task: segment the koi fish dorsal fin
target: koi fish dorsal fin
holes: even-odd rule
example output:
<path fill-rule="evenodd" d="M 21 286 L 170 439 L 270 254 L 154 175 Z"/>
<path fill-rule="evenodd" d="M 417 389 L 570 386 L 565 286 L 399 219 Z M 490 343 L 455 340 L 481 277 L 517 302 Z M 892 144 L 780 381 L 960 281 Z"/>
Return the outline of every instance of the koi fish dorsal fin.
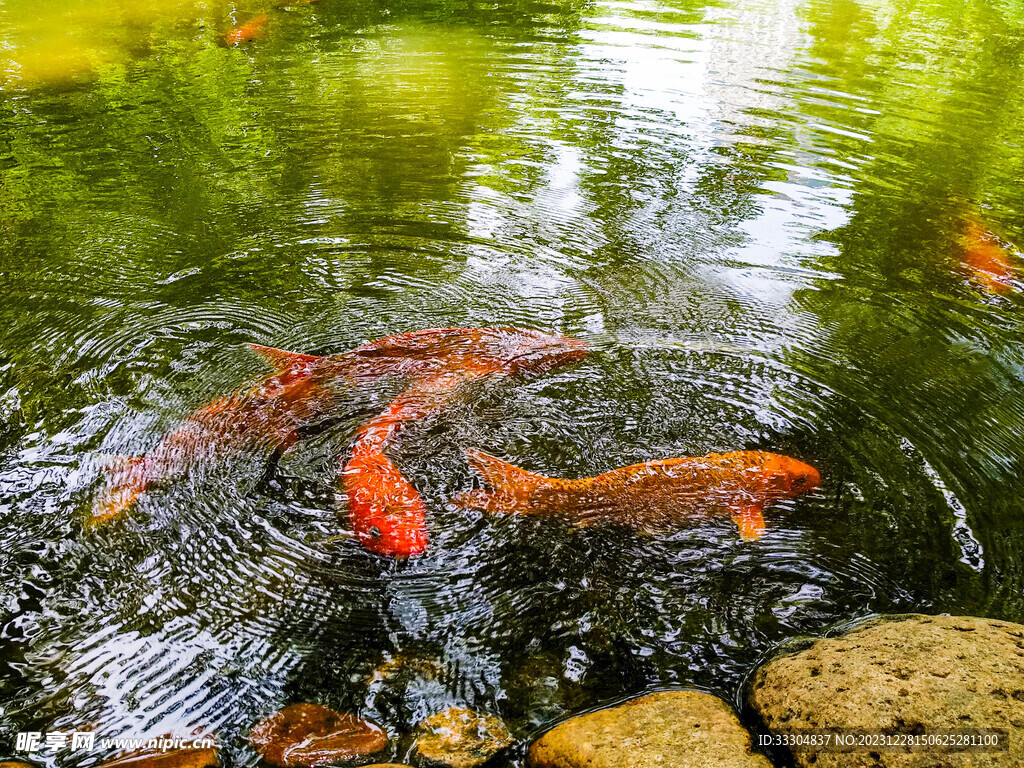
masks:
<path fill-rule="evenodd" d="M 246 345 L 254 352 L 266 360 L 272 366 L 277 370 L 283 370 L 297 363 L 309 363 L 318 359 L 318 357 L 304 354 L 287 351 L 253 343 L 250 343 Z"/>

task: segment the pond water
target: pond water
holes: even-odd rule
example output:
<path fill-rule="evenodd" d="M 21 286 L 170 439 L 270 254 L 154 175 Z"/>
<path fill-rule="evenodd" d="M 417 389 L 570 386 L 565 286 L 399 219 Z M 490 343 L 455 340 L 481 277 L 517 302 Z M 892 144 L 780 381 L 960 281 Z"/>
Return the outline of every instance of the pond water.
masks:
<path fill-rule="evenodd" d="M 1023 298 L 1016 288 L 990 291 L 963 266 L 963 222 L 973 219 L 1012 242 L 1024 231 L 1024 150 L 1020 143 L 1024 14 L 1012 3 L 746 0 L 708 4 L 686 0 L 322 0 L 318 4 L 203 0 L 45 0 L 0 6 L 0 743 L 18 732 L 93 729 L 104 737 L 216 731 L 229 766 L 257 762 L 244 737 L 251 725 L 288 702 L 316 701 L 378 720 L 402 757 L 417 722 L 452 703 L 500 715 L 523 743 L 556 719 L 651 689 L 695 685 L 737 702 L 745 675 L 779 642 L 877 612 L 952 612 L 1024 620 L 1024 395 Z M 336 477 L 359 425 L 384 409 L 395 391 L 386 384 L 354 388 L 330 421 L 269 465 L 265 451 L 236 452 L 211 469 L 147 492 L 123 522 L 90 531 L 83 525 L 110 457 L 144 454 L 197 407 L 267 375 L 244 341 L 321 355 L 417 328 L 494 325 L 530 327 L 587 339 L 586 359 L 532 378 L 499 377 L 468 388 L 442 413 L 406 430 L 390 454 L 427 501 L 431 547 L 406 562 L 373 555 L 352 539 Z M 812 495 L 770 507 L 763 539 L 745 543 L 725 517 L 653 537 L 610 525 L 577 530 L 564 521 L 488 516 L 447 503 L 474 482 L 460 451 L 475 446 L 538 472 L 574 478 L 645 460 L 756 448 L 794 456 L 819 468 L 824 482 Z M 221 45 L 225 32 L 266 12 L 263 36 L 237 48 Z M 87 765 L 96 755 L 41 752 L 48 764 Z M 502 767 L 523 764 L 519 747 L 497 759 Z"/>

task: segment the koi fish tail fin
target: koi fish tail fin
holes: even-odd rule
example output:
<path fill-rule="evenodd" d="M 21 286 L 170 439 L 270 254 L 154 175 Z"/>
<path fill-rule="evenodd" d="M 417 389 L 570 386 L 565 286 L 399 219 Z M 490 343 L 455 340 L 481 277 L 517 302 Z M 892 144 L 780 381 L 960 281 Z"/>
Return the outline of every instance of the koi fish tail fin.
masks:
<path fill-rule="evenodd" d="M 470 466 L 482 479 L 489 486 L 496 491 L 510 493 L 530 492 L 549 478 L 525 470 L 496 457 L 475 449 L 467 449 L 464 453 Z"/>
<path fill-rule="evenodd" d="M 118 457 L 106 465 L 105 472 L 107 482 L 94 501 L 91 515 L 86 521 L 87 527 L 94 527 L 108 522 L 124 514 L 133 504 L 139 495 L 145 491 L 150 481 L 146 457 Z"/>
<path fill-rule="evenodd" d="M 513 513 L 526 514 L 531 512 L 531 498 L 535 491 L 548 482 L 549 478 L 527 471 L 495 457 L 474 449 L 466 449 L 465 454 L 470 466 L 492 490 L 478 490 L 459 493 L 452 500 L 455 505 L 496 513 Z"/>
<path fill-rule="evenodd" d="M 733 508 L 732 520 L 736 523 L 741 538 L 747 541 L 754 541 L 760 539 L 764 532 L 765 524 L 761 507 L 757 505 L 748 505 Z"/>
<path fill-rule="evenodd" d="M 507 514 L 517 512 L 516 504 L 514 499 L 490 490 L 468 490 L 454 494 L 451 499 L 452 504 L 458 507 L 478 510 L 490 513 L 502 513 Z"/>

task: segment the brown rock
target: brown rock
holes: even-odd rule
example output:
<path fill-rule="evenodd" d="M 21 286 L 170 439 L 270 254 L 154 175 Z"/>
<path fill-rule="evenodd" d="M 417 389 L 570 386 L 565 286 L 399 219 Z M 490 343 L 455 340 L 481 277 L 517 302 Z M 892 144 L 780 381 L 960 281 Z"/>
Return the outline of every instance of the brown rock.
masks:
<path fill-rule="evenodd" d="M 497 752 L 513 743 L 514 739 L 498 717 L 479 714 L 465 708 L 452 707 L 429 717 L 418 726 L 415 744 L 417 754 L 426 760 L 456 768 L 472 768 L 484 762 Z"/>
<path fill-rule="evenodd" d="M 14 760 L 10 760 L 8 761 L 0 761 L 0 768 L 39 768 L 34 764 L 32 763 Z"/>
<path fill-rule="evenodd" d="M 880 729 L 890 733 L 924 733 L 944 729 L 987 728 L 1009 731 L 1009 750 L 1002 752 L 951 752 L 928 751 L 900 752 L 866 749 L 848 752 L 794 751 L 799 766 L 858 768 L 958 768 L 1024 767 L 1024 626 L 982 618 L 913 615 L 871 621 L 838 638 L 819 639 L 803 650 L 771 660 L 754 674 L 749 700 L 772 732 L 807 729 Z"/>
<path fill-rule="evenodd" d="M 265 761 L 280 768 L 298 768 L 335 763 L 378 752 L 388 745 L 388 737 L 379 726 L 350 714 L 338 712 L 317 704 L 299 703 L 288 706 L 253 727 L 249 735 L 249 740 Z"/>
<path fill-rule="evenodd" d="M 126 753 L 102 764 L 99 768 L 206 768 L 219 766 L 218 751 L 213 748 L 200 748 L 196 749 L 170 749 L 164 752 L 156 750 L 146 749 Z"/>
<path fill-rule="evenodd" d="M 772 768 L 765 757 L 752 752 L 750 736 L 727 704 L 715 696 L 697 691 L 671 691 L 648 694 L 607 709 L 575 717 L 557 726 L 532 745 L 527 758 L 533 768 Z"/>

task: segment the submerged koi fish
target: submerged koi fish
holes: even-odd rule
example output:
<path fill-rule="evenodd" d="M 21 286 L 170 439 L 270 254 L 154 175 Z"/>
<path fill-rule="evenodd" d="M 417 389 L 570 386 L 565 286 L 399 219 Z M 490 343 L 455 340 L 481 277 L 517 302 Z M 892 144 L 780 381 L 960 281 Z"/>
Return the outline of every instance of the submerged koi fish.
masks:
<path fill-rule="evenodd" d="M 1009 254 L 1011 247 L 982 225 L 978 220 L 971 218 L 966 223 L 961 233 L 960 240 L 963 250 L 963 264 L 970 270 L 972 279 L 982 288 L 990 293 L 1005 294 L 1011 290 L 1018 275 Z"/>
<path fill-rule="evenodd" d="M 445 407 L 463 384 L 491 375 L 539 372 L 579 359 L 585 352 L 585 341 L 514 328 L 484 328 L 480 329 L 455 329 L 434 358 L 440 365 L 432 371 L 423 374 L 393 402 L 387 411 L 360 428 L 351 456 L 342 469 L 342 480 L 349 503 L 350 524 L 364 547 L 379 554 L 404 557 L 423 553 L 428 543 L 425 506 L 420 495 L 383 451 L 406 424 L 437 412 Z"/>
<path fill-rule="evenodd" d="M 268 14 L 261 14 L 243 25 L 238 26 L 225 33 L 222 38 L 225 45 L 229 46 L 233 46 L 248 42 L 263 36 L 267 32 L 265 28 L 269 19 Z"/>
<path fill-rule="evenodd" d="M 319 357 L 254 345 L 248 346 L 267 360 L 277 371 L 248 390 L 214 401 L 191 415 L 179 429 L 166 436 L 147 456 L 117 459 L 107 467 L 107 482 L 95 500 L 89 526 L 104 523 L 122 515 L 151 484 L 183 474 L 190 468 L 215 459 L 225 451 L 261 447 L 282 452 L 297 440 L 299 429 L 329 415 L 338 408 L 341 388 L 390 376 L 415 380 L 434 377 L 448 369 L 467 371 L 497 370 L 503 366 L 508 372 L 557 364 L 558 352 L 550 349 L 561 338 L 534 331 L 502 328 L 447 328 L 423 330 L 386 337 L 338 355 Z M 580 355 L 582 342 L 563 340 L 560 350 L 568 359 Z"/>
<path fill-rule="evenodd" d="M 263 446 L 269 449 L 284 450 L 294 442 L 301 426 L 330 411 L 334 404 L 334 391 L 322 385 L 328 371 L 318 371 L 313 362 L 290 365 L 284 371 L 266 378 L 252 389 L 217 400 L 192 414 L 179 429 L 164 437 L 154 450 L 145 456 L 117 459 L 107 467 L 107 483 L 95 500 L 91 516 L 86 523 L 91 526 L 107 522 L 125 513 L 151 484 L 182 474 L 190 468 L 216 459 L 224 450 Z M 258 351 L 277 354 L 277 350 L 255 347 Z M 326 368 L 336 368 L 335 360 L 331 362 Z"/>
<path fill-rule="evenodd" d="M 818 470 L 793 458 L 760 451 L 741 451 L 697 457 L 666 459 L 619 468 L 594 477 L 579 479 L 557 479 L 535 474 L 476 450 L 465 451 L 470 465 L 492 490 L 465 491 L 452 498 L 456 505 L 488 512 L 570 516 L 577 525 L 586 526 L 601 522 L 618 523 L 652 533 L 664 533 L 720 509 L 733 518 L 743 539 L 757 539 L 764 533 L 763 509 L 771 503 L 805 494 L 821 484 Z"/>

